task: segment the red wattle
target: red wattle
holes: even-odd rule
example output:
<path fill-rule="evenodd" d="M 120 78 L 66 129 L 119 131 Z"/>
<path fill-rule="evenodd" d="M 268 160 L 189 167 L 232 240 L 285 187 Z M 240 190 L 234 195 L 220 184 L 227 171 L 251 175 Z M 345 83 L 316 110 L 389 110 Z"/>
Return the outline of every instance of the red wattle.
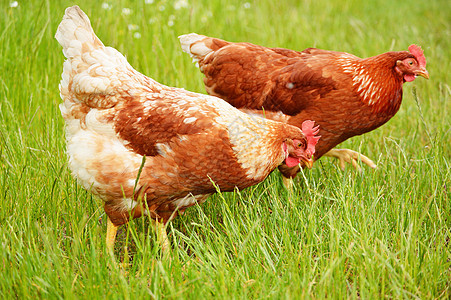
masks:
<path fill-rule="evenodd" d="M 299 159 L 301 158 L 296 158 L 289 156 L 285 159 L 285 164 L 289 167 L 293 167 L 299 164 L 301 160 Z"/>
<path fill-rule="evenodd" d="M 404 78 L 406 82 L 410 82 L 415 80 L 416 76 L 412 74 L 408 74 L 404 75 Z"/>

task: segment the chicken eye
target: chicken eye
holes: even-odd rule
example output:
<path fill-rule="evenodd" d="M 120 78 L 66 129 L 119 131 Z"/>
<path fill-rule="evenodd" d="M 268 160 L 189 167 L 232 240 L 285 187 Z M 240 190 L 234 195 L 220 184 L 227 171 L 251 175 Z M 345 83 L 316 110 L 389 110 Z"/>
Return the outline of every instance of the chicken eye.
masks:
<path fill-rule="evenodd" d="M 408 63 L 409 65 L 413 65 L 413 61 L 409 61 Z"/>
<path fill-rule="evenodd" d="M 301 142 L 296 146 L 299 148 L 304 148 L 305 144 L 302 142 Z"/>

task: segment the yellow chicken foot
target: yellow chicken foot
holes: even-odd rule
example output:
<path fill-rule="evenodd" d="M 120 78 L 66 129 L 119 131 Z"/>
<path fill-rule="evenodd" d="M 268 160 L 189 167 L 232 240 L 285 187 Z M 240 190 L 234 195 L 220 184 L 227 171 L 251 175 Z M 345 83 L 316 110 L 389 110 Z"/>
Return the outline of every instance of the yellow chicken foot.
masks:
<path fill-rule="evenodd" d="M 284 176 L 282 176 L 283 184 L 287 190 L 292 191 L 293 189 L 294 183 L 293 178 L 289 178 Z"/>
<path fill-rule="evenodd" d="M 343 170 L 345 169 L 345 163 L 347 163 L 352 164 L 352 165 L 356 170 L 360 172 L 361 170 L 360 166 L 356 163 L 360 160 L 363 163 L 374 169 L 375 168 L 377 167 L 375 163 L 370 159 L 364 155 L 361 154 L 355 151 L 348 149 L 331 149 L 331 150 L 324 154 L 324 156 L 334 157 L 338 159 L 339 159 L 340 168 Z"/>
<path fill-rule="evenodd" d="M 108 216 L 107 221 L 107 227 L 106 242 L 106 246 L 107 250 L 111 253 L 113 253 L 115 240 L 116 238 L 117 231 L 119 226 L 114 225 Z"/>
<path fill-rule="evenodd" d="M 167 234 L 166 229 L 164 223 L 159 222 L 158 220 L 154 220 L 153 225 L 156 233 L 157 239 L 157 243 L 161 246 L 161 250 L 163 255 L 163 257 L 168 257 L 167 256 L 170 252 L 171 246 L 170 248 L 170 243 Z"/>
<path fill-rule="evenodd" d="M 128 274 L 127 267 L 128 269 L 129 263 L 129 258 L 127 248 L 126 246 L 125 249 L 124 258 L 121 264 L 116 264 L 116 261 L 114 257 L 114 245 L 117 233 L 119 226 L 114 225 L 109 217 L 107 219 L 107 226 L 106 243 L 106 247 L 108 251 L 113 258 L 113 260 L 116 265 L 116 267 L 120 267 L 121 271 L 124 275 Z"/>

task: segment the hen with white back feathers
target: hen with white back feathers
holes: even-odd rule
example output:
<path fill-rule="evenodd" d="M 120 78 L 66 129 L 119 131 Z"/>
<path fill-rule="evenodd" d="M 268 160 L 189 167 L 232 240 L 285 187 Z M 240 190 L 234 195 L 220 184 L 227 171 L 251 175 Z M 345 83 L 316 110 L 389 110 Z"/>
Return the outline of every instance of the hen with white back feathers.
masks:
<path fill-rule="evenodd" d="M 310 164 L 317 139 L 313 122 L 307 122 L 304 129 L 307 133 L 296 127 L 258 117 L 253 117 L 239 111 L 221 99 L 163 85 L 133 69 L 122 54 L 112 48 L 104 46 L 94 33 L 88 18 L 77 5 L 67 9 L 55 37 L 63 47 L 63 52 L 67 59 L 64 64 L 60 90 L 63 101 L 61 111 L 66 123 L 67 156 L 72 173 L 82 185 L 105 201 L 105 211 L 108 217 L 107 246 L 112 249 L 117 228 L 131 218 L 149 214 L 155 220 L 159 233 L 165 237 L 165 231 L 158 224 L 165 223 L 190 206 L 205 200 L 209 194 L 216 192 L 215 184 L 223 191 L 231 191 L 237 188 L 242 189 L 260 182 L 266 178 L 270 172 L 286 159 Z"/>

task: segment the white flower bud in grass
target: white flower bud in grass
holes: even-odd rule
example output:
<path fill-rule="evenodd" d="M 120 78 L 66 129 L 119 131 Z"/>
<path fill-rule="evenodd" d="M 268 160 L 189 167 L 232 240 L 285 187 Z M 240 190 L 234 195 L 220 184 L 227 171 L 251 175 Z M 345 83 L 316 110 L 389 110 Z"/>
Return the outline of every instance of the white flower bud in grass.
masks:
<path fill-rule="evenodd" d="M 188 7 L 188 5 L 189 5 L 187 0 L 178 0 L 174 2 L 174 8 L 175 10 L 179 10 L 179 9 Z"/>
<path fill-rule="evenodd" d="M 135 24 L 128 24 L 128 30 L 130 31 L 134 31 L 139 30 L 139 26 Z"/>
<path fill-rule="evenodd" d="M 125 15 L 130 15 L 132 12 L 133 11 L 129 8 L 123 8 L 122 10 L 122 14 Z"/>

